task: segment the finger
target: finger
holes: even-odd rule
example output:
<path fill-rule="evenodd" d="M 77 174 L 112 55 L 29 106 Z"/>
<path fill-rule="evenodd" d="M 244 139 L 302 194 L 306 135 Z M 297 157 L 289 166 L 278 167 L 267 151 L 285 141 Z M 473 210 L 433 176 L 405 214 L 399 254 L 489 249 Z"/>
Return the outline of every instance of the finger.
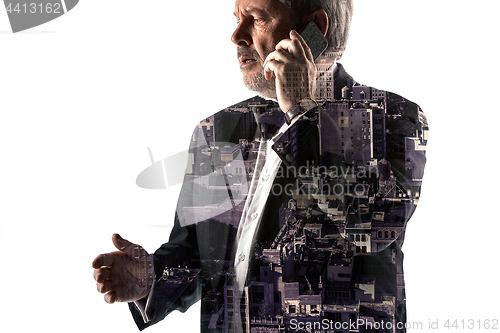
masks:
<path fill-rule="evenodd" d="M 304 39 L 297 31 L 293 30 L 290 33 L 290 38 L 293 40 L 298 40 L 302 47 L 304 54 L 308 60 L 314 62 L 314 58 L 313 57 L 312 52 L 309 46 Z"/>
<path fill-rule="evenodd" d="M 114 256 L 112 253 L 108 253 L 106 254 L 101 254 L 96 257 L 93 262 L 92 265 L 93 268 L 99 268 L 103 266 L 110 266 L 113 264 L 114 260 Z"/>
<path fill-rule="evenodd" d="M 291 39 L 284 39 L 279 42 L 276 46 L 276 50 L 283 49 L 287 50 L 290 55 L 295 59 L 302 60 L 307 58 L 306 54 L 304 50 L 307 46 L 308 49 L 307 43 L 306 45 L 305 41 L 303 45 L 298 37 L 297 39 L 297 34 L 301 38 L 296 32 L 292 31 L 290 34 Z"/>
<path fill-rule="evenodd" d="M 275 52 L 273 52 L 267 56 L 265 60 L 263 65 L 264 69 L 264 75 L 266 79 L 266 80 L 270 80 L 272 77 L 274 73 L 274 67 L 272 63 L 271 63 L 273 59 L 272 58 L 272 54 Z"/>
<path fill-rule="evenodd" d="M 97 287 L 97 291 L 101 293 L 106 293 L 111 290 L 112 285 L 111 281 L 107 280 L 101 283 L 97 283 L 96 286 Z"/>
<path fill-rule="evenodd" d="M 126 252 L 131 249 L 134 245 L 134 244 L 124 239 L 118 234 L 113 234 L 112 239 L 112 241 L 115 247 L 121 251 L 124 252 Z"/>
<path fill-rule="evenodd" d="M 269 80 L 273 78 L 273 73 L 276 77 L 277 76 L 276 74 L 283 65 L 283 63 L 278 61 L 274 59 L 270 59 L 266 64 L 264 67 L 264 73 L 266 80 Z"/>
<path fill-rule="evenodd" d="M 276 50 L 274 52 L 270 53 L 266 59 L 268 58 L 270 59 L 271 58 L 280 61 L 291 61 L 293 60 L 292 57 L 288 51 L 284 48 L 279 45 L 281 44 L 277 44 L 276 46 Z"/>
<path fill-rule="evenodd" d="M 109 304 L 113 304 L 115 302 L 116 298 L 116 293 L 115 295 L 114 291 L 110 291 L 104 295 L 104 300 Z"/>
<path fill-rule="evenodd" d="M 110 276 L 110 269 L 105 267 L 103 268 L 95 269 L 94 272 L 94 279 L 97 281 L 95 282 L 101 283 L 108 279 Z"/>
<path fill-rule="evenodd" d="M 264 75 L 266 80 L 268 80 L 272 79 L 274 72 L 273 66 L 268 63 L 264 68 Z"/>
<path fill-rule="evenodd" d="M 295 41 L 291 39 L 283 39 L 275 47 L 276 51 L 281 50 L 286 50 L 288 54 L 292 56 L 293 58 L 297 58 L 297 56 L 300 56 L 300 48 L 301 46 L 299 41 Z"/>
<path fill-rule="evenodd" d="M 282 68 L 286 62 L 290 62 L 290 55 L 284 50 L 280 49 L 269 54 L 266 58 L 263 65 L 264 69 L 264 73 L 266 80 L 271 80 L 272 76 L 277 74 L 277 70 Z"/>
<path fill-rule="evenodd" d="M 283 49 L 279 49 L 277 50 L 272 52 L 268 55 L 264 61 L 263 66 L 265 67 L 269 61 L 274 60 L 280 62 L 290 62 L 288 61 L 292 60 L 290 54 Z"/>

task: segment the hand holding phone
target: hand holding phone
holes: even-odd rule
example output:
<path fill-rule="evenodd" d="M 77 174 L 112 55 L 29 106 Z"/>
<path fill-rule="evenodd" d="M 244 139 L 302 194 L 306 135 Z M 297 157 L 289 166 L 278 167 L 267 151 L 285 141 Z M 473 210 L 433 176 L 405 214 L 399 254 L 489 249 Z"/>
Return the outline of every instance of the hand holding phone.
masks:
<path fill-rule="evenodd" d="M 301 29 L 301 33 L 291 30 L 289 38 L 281 40 L 276 46 L 276 50 L 268 55 L 264 63 L 264 74 L 267 81 L 275 78 L 277 99 L 282 111 L 287 112 L 291 107 L 304 100 L 315 100 L 317 68 L 314 62 L 326 48 L 328 44 L 317 25 L 313 22 L 310 22 Z"/>

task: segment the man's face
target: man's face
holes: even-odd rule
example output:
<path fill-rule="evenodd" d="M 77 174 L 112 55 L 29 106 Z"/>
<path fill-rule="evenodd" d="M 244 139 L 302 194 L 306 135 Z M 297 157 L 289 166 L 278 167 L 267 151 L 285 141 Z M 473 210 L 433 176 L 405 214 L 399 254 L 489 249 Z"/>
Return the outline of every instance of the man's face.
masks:
<path fill-rule="evenodd" d="M 278 0 L 236 0 L 234 13 L 237 20 L 237 26 L 231 38 L 232 42 L 237 45 L 237 54 L 245 86 L 249 89 L 257 92 L 266 97 L 276 98 L 275 79 L 267 81 L 264 76 L 264 70 L 263 65 L 267 55 L 274 51 L 277 43 L 283 39 L 289 38 L 289 33 L 291 29 L 291 19 L 288 7 Z"/>

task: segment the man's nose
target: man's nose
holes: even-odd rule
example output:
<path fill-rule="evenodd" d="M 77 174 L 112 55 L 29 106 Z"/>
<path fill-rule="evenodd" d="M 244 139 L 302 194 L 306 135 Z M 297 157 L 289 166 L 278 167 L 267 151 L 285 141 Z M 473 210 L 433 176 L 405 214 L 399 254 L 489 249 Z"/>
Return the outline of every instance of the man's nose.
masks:
<path fill-rule="evenodd" d="M 231 40 L 234 44 L 239 45 L 243 45 L 243 44 L 247 45 L 247 46 L 252 44 L 252 39 L 251 34 L 249 31 L 249 27 L 247 23 L 242 21 L 237 26 L 231 37 Z"/>

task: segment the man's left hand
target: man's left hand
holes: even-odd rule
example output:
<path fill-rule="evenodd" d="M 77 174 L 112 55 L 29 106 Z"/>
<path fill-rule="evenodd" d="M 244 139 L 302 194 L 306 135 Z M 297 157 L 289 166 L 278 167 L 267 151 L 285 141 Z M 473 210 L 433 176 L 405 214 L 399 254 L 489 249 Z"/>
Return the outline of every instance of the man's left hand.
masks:
<path fill-rule="evenodd" d="M 264 63 L 264 73 L 266 80 L 273 79 L 273 72 L 276 78 L 276 90 L 278 102 L 282 112 L 286 112 L 293 106 L 305 98 L 315 100 L 317 69 L 310 49 L 302 37 L 294 29 L 290 33 L 290 39 L 284 39 L 276 45 L 276 50 L 268 55 Z"/>

